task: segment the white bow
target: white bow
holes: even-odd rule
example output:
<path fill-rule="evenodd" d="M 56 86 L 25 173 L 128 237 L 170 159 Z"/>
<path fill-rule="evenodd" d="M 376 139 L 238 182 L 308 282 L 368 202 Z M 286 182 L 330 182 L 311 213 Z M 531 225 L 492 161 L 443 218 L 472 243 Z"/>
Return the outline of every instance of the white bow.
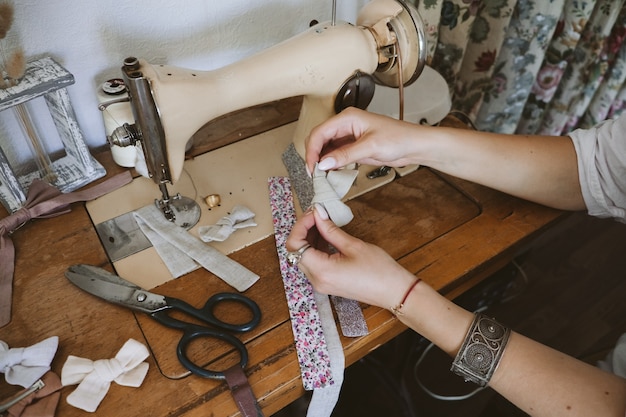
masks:
<path fill-rule="evenodd" d="M 148 371 L 148 362 L 143 362 L 149 355 L 148 349 L 142 343 L 130 338 L 119 351 L 113 359 L 105 359 L 93 361 L 75 356 L 69 356 L 62 369 L 61 381 L 63 386 L 79 384 L 77 388 L 67 397 L 67 402 L 71 405 L 89 412 L 94 412 L 108 391 L 112 381 L 124 386 L 139 387 L 142 383 Z"/>
<path fill-rule="evenodd" d="M 258 225 L 254 220 L 255 213 L 245 206 L 237 205 L 232 209 L 230 214 L 219 219 L 215 225 L 203 226 L 198 228 L 198 233 L 203 242 L 219 241 L 220 242 L 226 240 L 235 230 Z"/>
<path fill-rule="evenodd" d="M 28 388 L 50 370 L 50 365 L 56 353 L 58 345 L 58 336 L 53 336 L 29 347 L 21 348 L 9 348 L 7 343 L 0 341 L 0 373 L 4 373 L 6 382 L 13 385 L 19 385 L 25 388 Z"/>
<path fill-rule="evenodd" d="M 346 225 L 354 218 L 351 209 L 341 200 L 347 193 L 352 185 L 358 174 L 357 170 L 348 169 L 332 170 L 327 172 L 319 169 L 316 163 L 313 175 L 313 182 L 314 196 L 312 200 L 312 204 L 320 204 L 326 211 L 330 219 L 339 227 Z"/>

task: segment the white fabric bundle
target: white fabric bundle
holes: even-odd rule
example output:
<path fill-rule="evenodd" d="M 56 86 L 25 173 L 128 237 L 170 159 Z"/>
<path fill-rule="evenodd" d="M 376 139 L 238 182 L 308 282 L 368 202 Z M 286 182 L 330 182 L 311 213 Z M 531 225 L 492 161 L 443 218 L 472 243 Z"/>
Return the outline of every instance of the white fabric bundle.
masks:
<path fill-rule="evenodd" d="M 316 164 L 313 174 L 313 183 L 314 195 L 311 205 L 317 204 L 325 209 L 329 217 L 337 226 L 341 227 L 347 224 L 354 218 L 351 210 L 341 199 L 347 194 L 358 174 L 357 170 L 346 169 L 326 171 L 320 170 Z"/>
<path fill-rule="evenodd" d="M 217 241 L 221 242 L 225 240 L 233 233 L 239 229 L 256 226 L 257 225 L 254 220 L 255 214 L 248 207 L 237 205 L 232 209 L 230 214 L 221 218 L 215 225 L 205 226 L 198 227 L 198 233 L 202 241 L 206 242 Z"/>
<path fill-rule="evenodd" d="M 67 397 L 67 402 L 71 405 L 89 412 L 94 412 L 102 401 L 109 389 L 111 382 L 115 382 L 120 385 L 132 387 L 140 387 L 148 371 L 149 364 L 143 361 L 149 356 L 148 349 L 142 343 L 130 338 L 119 351 L 113 359 L 103 359 L 94 361 L 70 355 L 62 368 L 61 382 L 63 386 L 79 384 L 77 388 Z"/>
<path fill-rule="evenodd" d="M 174 278 L 195 270 L 201 265 L 239 291 L 245 291 L 258 280 L 259 276 L 212 247 L 204 243 L 179 226 L 165 219 L 161 211 L 154 205 L 148 205 L 134 212 L 133 214 L 141 230 L 151 242 Z"/>
<path fill-rule="evenodd" d="M 9 348 L 7 343 L 0 341 L 0 373 L 4 373 L 6 382 L 13 385 L 18 385 L 27 388 L 31 386 L 47 372 L 50 370 L 50 365 L 56 353 L 58 346 L 58 336 L 53 336 L 29 347 L 21 348 Z"/>

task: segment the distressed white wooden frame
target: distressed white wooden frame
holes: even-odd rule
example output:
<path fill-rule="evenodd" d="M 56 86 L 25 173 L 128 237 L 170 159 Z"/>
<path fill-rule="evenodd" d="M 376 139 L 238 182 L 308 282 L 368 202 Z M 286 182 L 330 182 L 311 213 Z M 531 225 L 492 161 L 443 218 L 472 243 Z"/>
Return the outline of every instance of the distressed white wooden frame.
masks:
<path fill-rule="evenodd" d="M 69 192 L 81 187 L 105 175 L 105 169 L 92 156 L 85 142 L 74 113 L 66 87 L 74 83 L 74 76 L 48 56 L 28 63 L 22 80 L 16 86 L 0 90 L 0 112 L 15 106 L 43 96 L 65 149 L 66 155 L 51 164 L 57 178 L 53 185 L 63 192 Z M 0 201 L 9 212 L 14 212 L 24 205 L 28 188 L 33 179 L 37 177 L 36 173 L 27 174 L 18 178 L 0 146 Z"/>

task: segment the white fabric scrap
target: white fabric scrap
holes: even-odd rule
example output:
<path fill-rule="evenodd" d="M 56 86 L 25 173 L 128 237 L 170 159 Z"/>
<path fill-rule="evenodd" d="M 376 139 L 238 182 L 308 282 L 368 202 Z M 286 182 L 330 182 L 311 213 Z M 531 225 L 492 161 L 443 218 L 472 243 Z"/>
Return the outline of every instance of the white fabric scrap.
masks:
<path fill-rule="evenodd" d="M 152 204 L 136 210 L 133 214 L 140 228 L 152 244 L 168 268 L 173 277 L 176 278 L 198 268 L 198 264 L 217 276 L 236 289 L 241 292 L 246 290 L 258 280 L 259 276 L 212 247 L 204 243 L 184 229 L 165 219 L 162 213 L 156 206 Z"/>
<path fill-rule="evenodd" d="M 257 226 L 257 225 L 254 219 L 255 213 L 245 206 L 237 205 L 232 209 L 230 214 L 221 218 L 213 225 L 198 227 L 198 233 L 202 241 L 206 242 L 217 241 L 221 242 L 225 240 L 238 229 Z"/>
<path fill-rule="evenodd" d="M 348 193 L 358 174 L 357 170 L 348 169 L 332 170 L 327 172 L 319 169 L 316 163 L 313 175 L 313 182 L 314 196 L 311 204 L 317 204 L 325 209 L 330 219 L 339 227 L 346 225 L 353 219 L 353 214 L 351 210 L 341 199 Z"/>
<path fill-rule="evenodd" d="M 342 344 L 341 343 L 331 308 L 329 296 L 314 291 L 315 299 L 320 316 L 321 323 L 326 341 L 329 354 L 330 366 L 333 378 L 333 383 L 322 388 L 318 388 L 314 389 L 307 411 L 307 417 L 330 417 L 334 408 L 337 403 L 343 382 L 345 365 L 345 357 Z"/>
<path fill-rule="evenodd" d="M 29 347 L 19 348 L 10 348 L 6 342 L 0 340 L 0 373 L 4 373 L 6 382 L 12 385 L 19 385 L 25 388 L 30 387 L 46 373 L 50 370 L 50 365 L 56 353 L 58 346 L 58 336 L 53 336 Z"/>
<path fill-rule="evenodd" d="M 89 412 L 95 412 L 97 408 L 107 393 L 112 381 L 124 386 L 139 387 L 142 383 L 148 371 L 149 365 L 145 360 L 149 355 L 148 349 L 142 343 L 130 338 L 122 347 L 113 359 L 103 359 L 94 361 L 70 355 L 62 369 L 61 384 L 65 386 L 78 384 L 77 388 L 66 397 L 68 404 Z"/>
<path fill-rule="evenodd" d="M 614 349 L 612 349 L 604 360 L 598 362 L 598 367 L 604 370 L 612 373 L 623 378 L 626 378 L 626 332 L 618 340 Z"/>

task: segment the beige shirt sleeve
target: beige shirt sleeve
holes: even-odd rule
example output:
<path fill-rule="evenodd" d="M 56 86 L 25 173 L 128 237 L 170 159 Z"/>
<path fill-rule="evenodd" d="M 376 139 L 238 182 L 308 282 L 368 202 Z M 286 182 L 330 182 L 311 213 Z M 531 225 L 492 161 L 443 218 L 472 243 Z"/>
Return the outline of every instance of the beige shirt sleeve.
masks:
<path fill-rule="evenodd" d="M 610 217 L 626 223 L 626 113 L 616 119 L 608 120 L 590 129 L 579 129 L 570 133 L 577 154 L 580 183 L 584 200 L 590 215 L 598 217 Z"/>

